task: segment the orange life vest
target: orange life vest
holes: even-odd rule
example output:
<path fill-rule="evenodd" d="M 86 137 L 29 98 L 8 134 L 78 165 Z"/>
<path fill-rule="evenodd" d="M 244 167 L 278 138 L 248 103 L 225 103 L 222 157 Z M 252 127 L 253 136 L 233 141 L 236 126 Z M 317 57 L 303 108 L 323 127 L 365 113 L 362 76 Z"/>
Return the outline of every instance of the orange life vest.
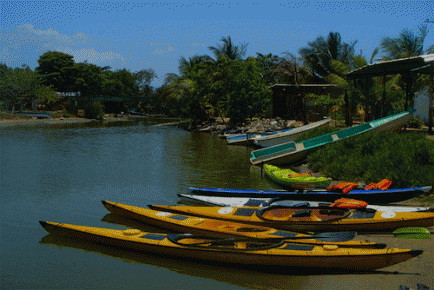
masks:
<path fill-rule="evenodd" d="M 349 183 L 342 183 L 328 187 L 327 189 L 330 190 L 336 190 L 341 192 L 344 194 L 348 193 L 349 192 L 353 189 L 359 186 L 358 185 L 357 183 L 347 182 Z"/>
<path fill-rule="evenodd" d="M 387 190 L 385 189 L 389 188 L 392 183 L 392 181 L 385 179 L 383 179 L 383 180 L 377 183 L 372 183 L 366 186 L 365 189 L 370 190 L 376 189 Z"/>
<path fill-rule="evenodd" d="M 334 203 L 329 206 L 331 207 L 346 208 L 353 209 L 362 208 L 366 208 L 368 204 L 366 202 L 353 199 L 343 198 L 337 200 L 336 199 Z"/>

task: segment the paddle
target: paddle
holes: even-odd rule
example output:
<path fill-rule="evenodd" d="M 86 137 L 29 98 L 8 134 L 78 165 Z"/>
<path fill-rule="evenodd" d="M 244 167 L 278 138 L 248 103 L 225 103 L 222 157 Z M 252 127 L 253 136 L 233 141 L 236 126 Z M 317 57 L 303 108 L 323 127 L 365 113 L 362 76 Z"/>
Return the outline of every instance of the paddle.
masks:
<path fill-rule="evenodd" d="M 195 243 L 190 243 L 187 245 L 194 245 L 211 244 L 213 245 L 230 243 L 235 242 L 258 242 L 265 241 L 263 242 L 272 241 L 278 241 L 276 242 L 282 241 L 291 242 L 292 240 L 311 239 L 320 239 L 327 242 L 342 242 L 352 240 L 356 236 L 357 232 L 326 232 L 324 233 L 320 233 L 313 235 L 306 236 L 300 237 L 273 237 L 260 239 L 244 238 L 227 238 L 214 240 L 210 241 Z M 186 236 L 189 238 L 195 238 L 195 236 Z M 206 237 L 200 237 L 198 238 L 206 239 Z"/>
<path fill-rule="evenodd" d="M 404 227 L 406 228 L 401 228 L 394 231 L 393 234 L 395 237 L 403 239 L 430 239 L 431 235 L 429 230 L 427 228 L 419 227 Z"/>

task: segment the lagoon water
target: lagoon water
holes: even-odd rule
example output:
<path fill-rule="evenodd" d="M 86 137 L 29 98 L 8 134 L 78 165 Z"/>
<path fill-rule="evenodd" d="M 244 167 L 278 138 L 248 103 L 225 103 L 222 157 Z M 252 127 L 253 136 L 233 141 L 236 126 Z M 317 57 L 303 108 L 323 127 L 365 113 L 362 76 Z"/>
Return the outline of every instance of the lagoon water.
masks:
<path fill-rule="evenodd" d="M 37 221 L 42 220 L 82 225 L 122 229 L 126 227 L 141 227 L 109 215 L 100 200 L 107 200 L 145 207 L 149 204 L 176 204 L 178 200 L 177 193 L 187 193 L 188 186 L 270 188 L 268 182 L 260 177 L 260 172 L 249 169 L 249 148 L 227 146 L 224 140 L 210 134 L 192 134 L 176 127 L 154 126 L 163 119 L 137 123 L 62 125 L 38 127 L 0 128 L 1 168 L 1 289 L 150 289 L 238 289 L 245 279 L 224 268 L 211 269 L 209 265 L 192 264 L 106 248 L 54 238 L 43 230 Z"/>
<path fill-rule="evenodd" d="M 268 190 L 276 186 L 261 176 L 261 172 L 250 165 L 249 158 L 251 149 L 241 146 L 228 146 L 224 140 L 214 135 L 203 133 L 190 133 L 176 127 L 156 126 L 162 119 L 138 123 L 58 125 L 40 127 L 0 127 L 1 253 L 1 289 L 377 289 L 377 282 L 401 284 L 398 278 L 408 280 L 414 276 L 391 275 L 400 265 L 388 272 L 380 272 L 374 275 L 324 275 L 317 273 L 298 271 L 289 273 L 254 267 L 241 268 L 174 260 L 145 254 L 132 253 L 127 250 L 116 249 L 60 238 L 47 234 L 39 224 L 39 220 L 120 229 L 127 227 L 154 230 L 107 213 L 100 200 L 106 200 L 145 207 L 149 204 L 176 204 L 178 200 L 177 193 L 186 193 L 189 186 L 204 187 L 249 188 Z"/>

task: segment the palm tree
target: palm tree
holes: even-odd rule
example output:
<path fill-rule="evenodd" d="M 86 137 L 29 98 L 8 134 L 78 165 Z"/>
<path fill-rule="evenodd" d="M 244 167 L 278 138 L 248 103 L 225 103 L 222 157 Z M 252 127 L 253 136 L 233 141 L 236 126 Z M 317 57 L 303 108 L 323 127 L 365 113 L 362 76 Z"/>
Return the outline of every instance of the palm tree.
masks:
<path fill-rule="evenodd" d="M 347 70 L 353 69 L 353 58 L 355 54 L 355 47 L 357 40 L 350 43 L 342 42 L 340 33 L 336 32 L 329 32 L 327 38 L 320 36 L 316 38 L 313 42 L 308 42 L 308 47 L 302 48 L 299 51 L 300 56 L 301 55 L 305 65 L 313 76 L 317 78 L 316 82 L 326 81 L 332 83 L 340 82 L 339 87 L 347 88 L 346 82 L 343 78 L 343 72 L 338 70 L 343 68 L 342 66 Z M 347 125 L 351 124 L 349 113 L 349 108 L 347 107 L 345 116 Z M 346 106 L 348 106 L 349 100 L 347 90 L 345 90 L 345 95 L 344 97 Z M 332 65 L 334 61 L 341 63 L 342 65 Z"/>
<path fill-rule="evenodd" d="M 398 59 L 418 56 L 427 53 L 434 53 L 434 45 L 432 45 L 424 51 L 424 42 L 428 32 L 427 25 L 421 25 L 417 27 L 419 31 L 415 34 L 411 29 L 406 28 L 401 31 L 398 37 L 384 37 L 381 42 L 380 46 L 382 51 L 384 54 L 383 60 Z M 405 111 L 407 108 L 408 102 L 413 99 L 413 95 L 412 91 L 418 91 L 421 87 L 423 77 L 419 77 L 419 79 L 415 79 L 416 76 L 410 73 L 406 73 L 402 79 L 403 87 L 405 84 L 406 90 L 406 94 Z"/>
<path fill-rule="evenodd" d="M 280 57 L 271 53 L 264 55 L 260 53 L 257 52 L 256 60 L 261 70 L 260 74 L 261 78 L 265 80 L 266 84 L 270 86 L 278 82 L 274 74 L 274 72 L 279 64 L 279 63 L 284 59 Z"/>
<path fill-rule="evenodd" d="M 166 85 L 170 87 L 167 99 L 173 102 L 183 102 L 188 105 L 190 111 L 189 113 L 195 123 L 196 119 L 199 122 L 201 118 L 206 118 L 206 114 L 204 112 L 204 103 L 201 97 L 197 95 L 197 88 L 198 76 L 202 68 L 203 70 L 203 65 L 213 63 L 214 61 L 209 55 L 195 55 L 187 60 L 183 55 L 179 60 L 178 71 L 179 69 L 179 75 L 173 73 L 169 73 L 165 75 L 164 85 Z"/>
<path fill-rule="evenodd" d="M 195 56 L 189 58 L 188 60 L 183 56 L 179 59 L 178 64 L 179 75 L 174 73 L 167 73 L 165 76 L 165 84 L 169 84 L 179 79 L 183 79 L 191 77 L 194 71 L 198 69 L 197 65 L 208 61 L 209 62 L 214 62 L 214 61 L 210 56 L 206 55 L 193 55 Z"/>
<path fill-rule="evenodd" d="M 312 74 L 320 78 L 324 78 L 334 71 L 331 65 L 332 60 L 337 60 L 350 66 L 350 64 L 355 53 L 354 47 L 357 41 L 350 43 L 342 42 L 340 34 L 337 32 L 330 32 L 326 39 L 321 35 L 312 42 L 308 42 L 308 47 L 302 48 L 298 51 L 302 57 L 306 66 L 308 67 Z"/>
<path fill-rule="evenodd" d="M 247 45 L 249 44 L 241 44 L 241 46 L 234 46 L 230 37 L 230 36 L 226 37 L 222 37 L 221 40 L 223 43 L 223 45 L 218 45 L 217 47 L 209 46 L 208 48 L 214 55 L 217 60 L 221 58 L 222 57 L 226 57 L 232 60 L 241 60 L 245 55 L 247 51 Z"/>
<path fill-rule="evenodd" d="M 400 33 L 398 37 L 384 37 L 381 42 L 380 46 L 382 51 L 385 55 L 383 59 L 385 60 L 405 58 L 417 56 L 424 54 L 424 41 L 428 33 L 427 25 L 422 25 L 418 27 L 419 30 L 417 34 L 407 28 L 403 29 Z M 427 52 L 432 49 L 432 46 L 428 48 Z"/>

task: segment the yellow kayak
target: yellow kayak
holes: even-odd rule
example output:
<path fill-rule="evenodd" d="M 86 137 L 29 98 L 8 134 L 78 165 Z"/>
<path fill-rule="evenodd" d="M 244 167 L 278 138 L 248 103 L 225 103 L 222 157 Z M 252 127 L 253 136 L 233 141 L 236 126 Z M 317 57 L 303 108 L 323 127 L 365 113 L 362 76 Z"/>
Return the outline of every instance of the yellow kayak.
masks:
<path fill-rule="evenodd" d="M 214 237 L 242 237 L 254 239 L 286 239 L 292 243 L 302 244 L 323 245 L 337 245 L 341 247 L 368 248 L 385 248 L 387 245 L 373 242 L 350 240 L 356 235 L 353 233 L 327 233 L 322 237 L 315 239 L 314 236 L 286 231 L 272 228 L 219 220 L 160 211 L 116 203 L 108 201 L 102 201 L 103 205 L 112 213 L 127 218 L 162 228 L 166 230 L 178 232 L 186 232 L 194 234 L 206 235 Z"/>
<path fill-rule="evenodd" d="M 276 242 L 267 242 L 261 243 L 256 241 L 229 239 L 219 239 L 189 234 L 167 234 L 143 232 L 137 229 L 118 230 L 41 221 L 40 223 L 46 231 L 54 235 L 58 234 L 70 238 L 127 249 L 133 251 L 143 251 L 154 254 L 187 259 L 202 260 L 221 263 L 240 264 L 255 266 L 304 267 L 310 268 L 341 269 L 348 271 L 367 271 L 387 267 L 410 259 L 423 253 L 421 250 L 391 248 L 387 249 L 376 249 L 342 248 L 336 245 L 303 245 L 290 243 L 283 240 Z"/>
<path fill-rule="evenodd" d="M 326 187 L 330 186 L 332 179 L 324 177 L 315 177 L 307 173 L 298 173 L 289 169 L 282 169 L 274 165 L 264 164 L 263 167 L 266 176 L 270 179 L 283 187 L 295 189 L 303 189 L 319 187 Z"/>
<path fill-rule="evenodd" d="M 371 232 L 384 231 L 388 232 L 405 227 L 429 227 L 434 225 L 434 213 L 430 212 L 399 212 L 387 211 L 383 212 L 370 209 L 356 209 L 309 207 L 289 207 L 278 205 L 274 205 L 266 207 L 216 207 L 182 206 L 148 205 L 151 209 L 222 220 L 275 228 L 299 232 L 349 231 L 364 232 Z"/>

